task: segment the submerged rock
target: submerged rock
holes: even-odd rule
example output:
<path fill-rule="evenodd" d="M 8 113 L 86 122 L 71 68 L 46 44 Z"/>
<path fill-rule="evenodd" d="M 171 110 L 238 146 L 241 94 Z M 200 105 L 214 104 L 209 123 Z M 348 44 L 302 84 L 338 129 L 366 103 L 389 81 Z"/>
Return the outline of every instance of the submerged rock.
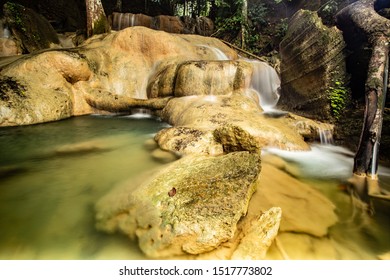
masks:
<path fill-rule="evenodd" d="M 119 231 L 131 237 L 138 237 L 140 247 L 144 253 L 150 257 L 162 257 L 185 254 L 198 254 L 210 251 L 233 237 L 236 231 L 238 221 L 246 214 L 249 201 L 256 188 L 256 181 L 260 171 L 260 154 L 244 152 L 237 152 L 215 157 L 207 156 L 187 156 L 169 165 L 139 186 L 133 186 L 132 182 L 128 182 L 104 197 L 96 205 L 97 228 L 109 232 Z"/>
<path fill-rule="evenodd" d="M 283 214 L 280 226 L 280 231 L 285 232 L 297 232 L 306 233 L 317 237 L 321 237 L 328 234 L 328 229 L 338 221 L 338 217 L 335 213 L 335 205 L 321 193 L 310 186 L 271 165 L 263 163 L 262 166 L 262 175 L 259 180 L 259 187 L 256 193 L 253 195 L 249 209 L 249 213 L 256 213 L 267 210 L 271 207 L 277 206 L 282 209 Z"/>

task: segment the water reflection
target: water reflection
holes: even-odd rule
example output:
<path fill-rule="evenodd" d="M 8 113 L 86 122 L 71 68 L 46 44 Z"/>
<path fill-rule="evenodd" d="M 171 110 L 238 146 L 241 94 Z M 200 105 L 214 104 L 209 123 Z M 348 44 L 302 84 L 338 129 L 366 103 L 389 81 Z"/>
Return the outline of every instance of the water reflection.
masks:
<path fill-rule="evenodd" d="M 93 206 L 96 201 L 119 182 L 161 165 L 152 159 L 147 151 L 143 149 L 143 142 L 160 129 L 162 124 L 152 119 L 127 119 L 116 117 L 103 117 L 91 116 L 71 119 L 59 122 L 32 126 L 0 129 L 0 174 L 4 174 L 0 179 L 0 232 L 0 259 L 85 259 L 114 258 L 139 259 L 143 257 L 136 244 L 121 236 L 109 236 L 95 231 Z"/>
<path fill-rule="evenodd" d="M 48 124 L 0 129 L 0 259 L 145 259 L 136 243 L 121 235 L 109 235 L 95 231 L 94 206 L 95 202 L 119 183 L 130 178 L 142 181 L 141 173 L 150 174 L 150 171 L 163 165 L 153 159 L 150 151 L 144 147 L 144 142 L 166 125 L 152 118 L 130 118 L 115 116 L 86 116 Z M 362 258 L 375 259 L 377 254 L 390 250 L 390 241 L 388 237 L 390 226 L 388 213 L 379 211 L 375 217 L 370 217 L 355 208 L 349 196 L 337 188 L 341 180 L 350 174 L 352 166 L 352 155 L 349 151 L 339 147 L 313 145 L 312 152 L 286 152 L 269 148 L 264 154 L 272 153 L 288 161 L 289 170 L 303 181 L 318 189 L 334 202 L 340 222 L 330 230 L 331 239 L 345 251 L 340 253 L 339 258 Z M 296 247 L 296 255 L 290 254 L 291 258 L 311 258 Z M 388 181 L 389 170 L 383 169 L 380 178 L 385 185 Z"/>

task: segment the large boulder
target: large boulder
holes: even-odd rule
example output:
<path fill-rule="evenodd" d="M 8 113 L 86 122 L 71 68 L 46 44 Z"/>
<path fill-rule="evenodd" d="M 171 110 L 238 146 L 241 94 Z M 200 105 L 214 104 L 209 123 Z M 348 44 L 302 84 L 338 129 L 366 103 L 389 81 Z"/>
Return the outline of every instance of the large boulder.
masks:
<path fill-rule="evenodd" d="M 24 51 L 28 53 L 34 52 L 42 49 L 46 49 L 59 44 L 59 40 L 57 34 L 52 26 L 47 19 L 33 10 L 22 6 L 18 4 L 8 2 L 5 4 L 3 9 L 6 23 L 12 31 L 12 33 L 20 43 Z"/>
<path fill-rule="evenodd" d="M 178 67 L 175 82 L 174 95 L 177 97 L 192 95 L 224 95 L 232 93 L 237 90 L 249 88 L 253 69 L 251 64 L 247 62 L 239 60 L 234 61 L 189 61 L 182 64 Z"/>
<path fill-rule="evenodd" d="M 187 156 L 169 165 L 139 186 L 135 186 L 133 181 L 128 182 L 109 193 L 98 202 L 96 206 L 97 228 L 111 233 L 117 231 L 121 232 L 132 238 L 138 237 L 140 247 L 145 254 L 151 257 L 162 257 L 185 254 L 198 254 L 210 251 L 232 238 L 236 231 L 239 220 L 246 214 L 250 198 L 256 189 L 256 181 L 260 172 L 260 153 L 235 152 L 229 154 L 215 157 L 211 156 Z"/>
<path fill-rule="evenodd" d="M 77 54 L 53 51 L 40 54 L 27 59 L 23 58 L 14 63 L 12 67 L 7 67 L 1 71 L 0 86 L 0 126 L 7 126 L 38 123 L 63 119 L 74 115 L 74 107 L 78 105 L 72 93 L 72 86 L 79 81 L 88 80 L 92 74 L 87 62 Z"/>
<path fill-rule="evenodd" d="M 343 96 L 332 96 L 332 89 L 343 89 L 347 81 L 346 75 L 345 52 L 345 45 L 341 31 L 335 27 L 329 28 L 322 24 L 321 20 L 315 12 L 300 10 L 291 18 L 287 34 L 280 45 L 281 59 L 281 69 L 282 93 L 277 107 L 311 118 L 323 120 L 331 120 L 335 117 L 339 117 L 340 112 L 338 107 L 333 107 L 340 105 L 342 107 L 348 98 L 346 90 L 337 92 Z M 336 97 L 342 99 L 336 101 Z"/>
<path fill-rule="evenodd" d="M 160 64 L 169 63 L 178 64 L 190 60 L 215 60 L 217 56 L 212 48 L 219 49 L 232 59 L 237 59 L 237 54 L 217 39 L 193 35 L 175 35 L 159 31 L 155 31 L 142 27 L 133 27 L 125 30 L 91 38 L 81 48 L 69 50 L 61 50 L 41 52 L 34 55 L 23 57 L 7 65 L 2 66 L 0 74 L 3 78 L 2 84 L 11 79 L 25 88 L 22 97 L 19 88 L 6 85 L 1 96 L 7 96 L 0 99 L 0 126 L 21 125 L 52 121 L 72 116 L 94 113 L 102 110 L 117 111 L 129 111 L 129 105 L 140 106 L 139 99 L 147 99 L 147 85 L 154 76 L 154 72 Z M 148 106 L 155 104 L 161 109 L 161 102 L 148 102 Z"/>

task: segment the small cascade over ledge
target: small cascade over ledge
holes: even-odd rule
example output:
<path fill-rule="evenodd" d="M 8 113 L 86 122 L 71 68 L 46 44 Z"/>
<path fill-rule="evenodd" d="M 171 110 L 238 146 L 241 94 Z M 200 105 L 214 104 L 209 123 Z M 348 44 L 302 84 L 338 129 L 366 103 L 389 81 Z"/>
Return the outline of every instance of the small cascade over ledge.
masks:
<path fill-rule="evenodd" d="M 251 88 L 257 92 L 260 101 L 260 105 L 265 112 L 273 110 L 277 103 L 279 99 L 280 95 L 280 88 L 281 82 L 278 74 L 274 68 L 265 62 L 257 60 L 249 60 L 245 60 L 249 62 L 253 65 L 253 72 L 251 80 Z"/>
<path fill-rule="evenodd" d="M 321 146 L 322 145 L 332 145 L 334 144 L 333 133 L 333 129 L 329 127 L 326 128 L 324 127 L 318 129 L 318 133 Z"/>

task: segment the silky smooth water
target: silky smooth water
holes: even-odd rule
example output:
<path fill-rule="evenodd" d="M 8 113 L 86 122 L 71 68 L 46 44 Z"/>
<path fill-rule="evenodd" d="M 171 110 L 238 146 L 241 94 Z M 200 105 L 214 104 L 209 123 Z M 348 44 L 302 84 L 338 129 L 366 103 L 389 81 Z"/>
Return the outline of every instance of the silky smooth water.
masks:
<path fill-rule="evenodd" d="M 94 230 L 94 203 L 118 183 L 129 178 L 138 176 L 144 172 L 161 165 L 152 159 L 149 151 L 144 148 L 144 142 L 165 125 L 154 119 L 142 118 L 119 117 L 88 116 L 68 119 L 63 121 L 23 127 L 0 128 L 0 259 L 97 259 L 144 258 L 137 246 L 126 238 L 119 235 L 107 235 Z"/>
<path fill-rule="evenodd" d="M 95 229 L 94 204 L 104 195 L 120 183 L 131 178 L 142 181 L 142 174 L 164 165 L 152 159 L 150 151 L 145 148 L 144 143 L 166 125 L 144 114 L 137 114 L 133 116 L 84 116 L 51 123 L 29 126 L 4 128 L 0 128 L 0 259 L 145 259 L 137 244 L 121 234 L 104 234 Z M 351 157 L 343 150 L 326 153 L 318 147 L 313 147 L 311 154 L 298 153 L 290 154 L 274 150 L 273 152 L 297 165 L 302 172 L 302 180 L 307 181 L 322 192 L 334 202 L 337 207 L 336 211 L 340 218 L 340 223 L 331 229 L 332 238 L 341 243 L 350 243 L 348 247 L 351 253 L 340 257 L 344 258 L 365 259 L 375 259 L 376 255 L 390 250 L 390 220 L 386 213 L 379 212 L 375 218 L 367 217 L 353 207 L 350 197 L 336 188 L 340 181 L 340 170 L 344 175 L 351 167 Z"/>

